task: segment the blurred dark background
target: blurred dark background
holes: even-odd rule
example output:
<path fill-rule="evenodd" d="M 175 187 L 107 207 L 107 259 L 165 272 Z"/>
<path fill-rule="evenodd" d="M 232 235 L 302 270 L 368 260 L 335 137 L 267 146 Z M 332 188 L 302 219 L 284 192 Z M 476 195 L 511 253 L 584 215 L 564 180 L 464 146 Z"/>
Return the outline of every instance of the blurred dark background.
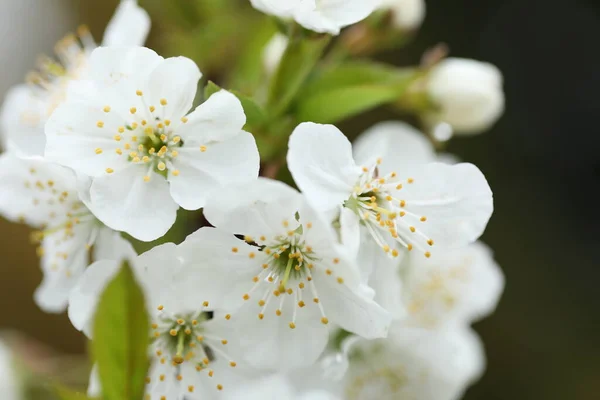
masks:
<path fill-rule="evenodd" d="M 495 251 L 496 258 L 506 274 L 507 285 L 497 312 L 475 326 L 487 348 L 488 368 L 482 380 L 468 391 L 466 400 L 524 399 L 567 400 L 600 399 L 600 299 L 598 288 L 600 277 L 600 252 L 593 249 L 599 242 L 600 211 L 595 189 L 600 183 L 600 46 L 600 4 L 590 0 L 427 0 L 427 16 L 418 38 L 405 48 L 381 55 L 382 59 L 403 65 L 416 64 L 425 49 L 443 41 L 450 46 L 451 55 L 488 61 L 498 66 L 504 74 L 507 103 L 506 114 L 492 130 L 479 136 L 454 138 L 448 149 L 463 159 L 477 164 L 485 173 L 494 191 L 496 211 L 483 238 Z M 63 352 L 80 354 L 85 348 L 83 337 L 72 329 L 66 317 L 43 314 L 33 303 L 31 295 L 41 279 L 33 246 L 29 245 L 27 228 L 0 221 L 0 251 L 4 256 L 2 264 L 0 328 L 16 329 Z M 66 10 L 59 28 L 50 24 L 35 28 L 40 39 L 32 41 L 23 55 L 2 49 L 3 66 L 16 62 L 32 65 L 36 52 L 51 52 L 51 44 L 82 21 L 89 23 L 96 38 L 100 37 L 117 1 L 58 1 Z M 378 110 L 370 116 L 357 118 L 344 124 L 347 132 L 359 132 L 376 120 L 394 115 L 385 110 Z M 5 74 L 0 84 L 0 91 L 22 79 L 19 74 Z M 161 26 L 154 26 L 152 39 L 160 44 Z"/>

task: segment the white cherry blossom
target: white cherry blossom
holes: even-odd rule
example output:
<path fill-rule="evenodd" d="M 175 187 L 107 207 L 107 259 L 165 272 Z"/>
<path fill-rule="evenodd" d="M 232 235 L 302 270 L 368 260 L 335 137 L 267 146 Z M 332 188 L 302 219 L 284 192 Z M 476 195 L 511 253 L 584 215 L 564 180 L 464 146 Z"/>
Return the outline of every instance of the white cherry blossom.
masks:
<path fill-rule="evenodd" d="M 84 25 L 77 30 L 77 35 L 68 35 L 55 46 L 56 58 L 40 57 L 36 70 L 28 75 L 27 83 L 13 87 L 7 94 L 0 112 L 0 133 L 7 148 L 25 156 L 43 155 L 46 141 L 44 130 L 45 123 L 54 110 L 65 100 L 67 88 L 70 82 L 86 76 L 90 54 L 97 46 L 88 29 Z M 150 19 L 147 13 L 137 5 L 136 0 L 122 0 L 106 29 L 102 45 L 109 46 L 142 45 L 145 41 L 150 28 Z"/>
<path fill-rule="evenodd" d="M 25 398 L 21 386 L 21 382 L 19 382 L 13 355 L 8 345 L 4 341 L 0 341 L 0 392 L 2 395 L 3 400 L 21 400 Z"/>
<path fill-rule="evenodd" d="M 328 33 L 337 36 L 342 28 L 360 21 L 366 18 L 374 11 L 378 4 L 378 0 L 250 0 L 253 6 L 257 9 L 265 13 L 286 19 L 293 19 L 305 28 L 320 33 Z"/>
<path fill-rule="evenodd" d="M 347 330 L 368 338 L 385 337 L 391 316 L 369 297 L 370 291 L 361 284 L 358 269 L 347 257 L 330 226 L 307 204 L 299 193 L 280 182 L 262 179 L 250 184 L 230 186 L 214 194 L 204 210 L 206 218 L 217 228 L 204 228 L 189 236 L 181 246 L 184 260 L 196 269 L 198 278 L 190 281 L 206 282 L 201 288 L 211 302 L 232 310 L 232 320 L 240 331 L 239 342 L 245 361 L 259 368 L 272 369 L 289 369 L 313 364 L 327 345 L 329 323 L 336 324 Z M 245 240 L 238 239 L 233 234 L 242 234 Z"/>
<path fill-rule="evenodd" d="M 431 329 L 440 329 L 448 326 L 472 323 L 492 313 L 498 302 L 504 286 L 504 277 L 500 268 L 494 261 L 491 250 L 480 241 L 463 248 L 441 251 L 428 259 L 409 255 L 404 263 L 402 276 L 403 286 L 402 296 L 408 312 L 408 317 L 403 324 Z"/>
<path fill-rule="evenodd" d="M 107 47 L 95 50 L 90 59 L 90 77 L 71 86 L 73 90 L 67 101 L 57 108 L 46 125 L 47 143 L 45 157 L 91 177 L 89 205 L 98 218 L 113 229 L 126 232 L 140 240 L 151 241 L 164 235 L 174 222 L 178 206 L 194 211 L 204 205 L 212 190 L 226 184 L 252 180 L 258 175 L 259 159 L 256 144 L 252 135 L 242 130 L 246 120 L 240 101 L 232 94 L 226 91 L 216 93 L 189 114 L 201 74 L 194 62 L 184 57 L 164 59 L 148 48 L 123 48 Z"/>
<path fill-rule="evenodd" d="M 176 246 L 168 242 L 130 260 L 135 275 L 144 292 L 147 306 L 151 319 L 151 334 L 152 343 L 149 350 L 152 365 L 147 378 L 146 393 L 151 398 L 175 400 L 201 400 L 214 398 L 222 391 L 234 388 L 237 363 L 229 356 L 228 348 L 238 341 L 229 327 L 231 316 L 220 313 L 205 300 L 198 290 L 183 290 L 188 274 Z M 101 293 L 119 269 L 121 262 L 104 260 L 94 263 L 86 271 L 80 282 L 72 292 L 69 301 L 69 317 L 76 328 L 91 335 L 94 312 Z M 90 394 L 97 395 L 101 386 L 93 375 L 90 385 Z"/>
<path fill-rule="evenodd" d="M 388 339 L 371 341 L 356 340 L 348 347 L 349 367 L 341 386 L 341 392 L 346 400 L 364 400 L 379 399 L 384 400 L 407 399 L 430 400 L 459 400 L 467 387 L 480 377 L 485 365 L 485 358 L 480 340 L 474 332 L 467 328 L 448 331 L 430 331 L 422 329 L 408 328 L 395 324 L 391 330 Z"/>
<path fill-rule="evenodd" d="M 368 231 L 370 235 L 384 251 L 394 257 L 399 255 L 399 246 L 409 250 L 415 249 L 429 258 L 436 247 L 458 247 L 474 241 L 482 234 L 492 213 L 493 207 L 492 193 L 484 176 L 475 165 L 466 163 L 451 165 L 436 163 L 409 162 L 411 146 L 403 147 L 402 135 L 394 136 L 389 129 L 373 131 L 358 142 L 355 161 L 352 154 L 352 146 L 346 137 L 335 126 L 304 123 L 299 125 L 290 137 L 288 156 L 288 165 L 296 183 L 316 208 L 329 213 L 343 206 L 351 210 L 360 223 L 361 229 Z M 429 153 L 425 146 L 416 146 L 422 153 Z"/>
<path fill-rule="evenodd" d="M 41 258 L 41 266 L 44 273 L 44 278 L 34 295 L 36 303 L 47 312 L 61 312 L 66 308 L 69 291 L 78 281 L 89 263 L 90 249 L 94 249 L 93 258 L 117 257 L 133 252 L 129 244 L 117 233 L 107 228 L 95 218 L 78 196 L 77 180 L 73 171 L 38 158 L 20 159 L 12 153 L 6 153 L 0 156 L 0 215 L 12 221 L 25 223 L 39 230 L 33 233 L 34 242 L 39 243 L 38 254 Z"/>

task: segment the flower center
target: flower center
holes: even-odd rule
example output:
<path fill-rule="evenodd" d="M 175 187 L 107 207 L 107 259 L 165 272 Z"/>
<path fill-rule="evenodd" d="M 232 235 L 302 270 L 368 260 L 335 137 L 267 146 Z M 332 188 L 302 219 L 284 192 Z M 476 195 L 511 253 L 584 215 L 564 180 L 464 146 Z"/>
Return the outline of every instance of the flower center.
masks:
<path fill-rule="evenodd" d="M 411 185 L 415 184 L 415 180 L 411 178 L 401 180 L 396 172 L 392 172 L 386 176 L 380 177 L 378 171 L 378 165 L 382 163 L 380 158 L 372 168 L 363 167 L 363 171 L 355 187 L 354 192 L 344 205 L 356 213 L 373 238 L 384 251 L 394 257 L 399 255 L 393 244 L 398 243 L 410 251 L 415 247 L 422 251 L 427 258 L 432 255 L 421 243 L 425 243 L 429 246 L 433 246 L 434 241 L 423 233 L 418 227 L 427 221 L 427 217 L 410 212 L 410 205 L 401 196 L 402 190 L 408 190 Z"/>
<path fill-rule="evenodd" d="M 378 398 L 396 398 L 396 396 L 401 394 L 409 380 L 403 367 L 399 366 L 394 367 L 389 366 L 375 370 L 371 370 L 362 375 L 355 377 L 347 387 L 346 392 L 348 399 L 353 400 L 358 400 Z"/>
<path fill-rule="evenodd" d="M 158 313 L 153 320 L 152 326 L 153 334 L 153 341 L 152 345 L 155 351 L 158 368 L 158 377 L 149 377 L 146 380 L 149 385 L 163 382 L 174 367 L 176 379 L 182 383 L 190 393 L 194 391 L 194 384 L 189 384 L 197 380 L 196 376 L 184 376 L 181 367 L 183 363 L 189 363 L 194 366 L 195 373 L 206 373 L 207 378 L 214 378 L 215 372 L 210 365 L 218 358 L 228 360 L 230 367 L 235 367 L 237 364 L 229 358 L 221 348 L 228 344 L 227 340 L 214 334 L 207 328 L 205 323 L 213 318 L 212 312 L 205 311 L 209 302 L 203 302 L 201 310 L 195 313 L 175 314 L 169 312 L 161 305 L 157 307 Z M 215 387 L 221 391 L 223 387 L 219 382 Z M 156 378 L 158 378 L 158 382 L 153 382 Z M 229 314 L 224 318 L 229 319 Z"/>

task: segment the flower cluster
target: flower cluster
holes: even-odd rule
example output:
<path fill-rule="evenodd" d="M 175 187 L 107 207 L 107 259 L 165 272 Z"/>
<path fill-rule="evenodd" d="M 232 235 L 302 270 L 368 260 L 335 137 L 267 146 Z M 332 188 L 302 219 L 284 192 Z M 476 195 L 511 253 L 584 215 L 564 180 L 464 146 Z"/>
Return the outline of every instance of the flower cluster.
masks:
<path fill-rule="evenodd" d="M 165 58 L 142 46 L 149 29 L 149 16 L 132 0 L 122 0 L 99 48 L 84 28 L 58 43 L 56 59 L 43 59 L 24 85 L 11 90 L 5 101 L 0 122 L 6 152 L 0 156 L 0 212 L 6 219 L 31 225 L 45 279 L 34 294 L 36 302 L 45 312 L 67 312 L 73 326 L 94 340 L 93 320 L 101 294 L 127 259 L 143 292 L 151 323 L 149 355 L 152 363 L 145 382 L 146 398 L 162 400 L 264 398 L 333 399 L 412 398 L 437 400 L 456 399 L 482 373 L 484 360 L 481 343 L 468 324 L 493 312 L 503 287 L 503 277 L 488 248 L 478 241 L 493 212 L 492 192 L 482 172 L 473 164 L 448 161 L 424 134 L 400 121 L 377 123 L 352 142 L 335 125 L 304 121 L 289 114 L 276 124 L 277 112 L 254 124 L 259 101 L 225 89 L 197 91 L 202 74 L 196 63 L 187 57 Z M 495 67 L 473 61 L 445 59 L 414 76 L 397 103 L 413 111 L 424 95 L 428 105 L 418 112 L 434 137 L 441 125 L 469 133 L 484 130 L 498 118 L 503 108 L 501 77 Z M 291 44 L 339 31 L 376 13 L 390 13 L 396 29 L 415 30 L 425 16 L 423 2 L 348 0 L 249 0 L 253 6 L 294 28 L 265 47 L 266 75 L 286 76 L 279 68 Z M 177 218 L 179 209 L 202 210 L 205 224 L 177 245 L 162 239 L 170 229 L 186 229 Z M 257 145 L 266 140 L 284 144 L 276 159 L 265 157 Z M 150 250 L 138 255 L 128 238 L 146 242 L 162 240 Z M 274 179 L 285 162 L 293 179 L 287 183 Z M 89 389 L 91 395 L 100 395 L 102 386 L 93 372 Z M 269 136 L 283 127 L 284 141 Z M 456 78 L 467 74 L 468 84 Z"/>

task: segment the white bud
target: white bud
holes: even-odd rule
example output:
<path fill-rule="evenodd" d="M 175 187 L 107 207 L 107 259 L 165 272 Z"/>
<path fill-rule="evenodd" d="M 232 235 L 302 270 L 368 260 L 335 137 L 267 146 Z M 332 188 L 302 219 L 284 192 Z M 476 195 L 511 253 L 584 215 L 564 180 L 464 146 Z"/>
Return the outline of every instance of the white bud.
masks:
<path fill-rule="evenodd" d="M 426 8 L 424 0 L 382 0 L 381 4 L 379 8 L 385 10 L 389 10 L 392 14 L 392 22 L 395 28 L 402 30 L 412 30 L 418 28 L 424 20 L 425 16 Z"/>
<path fill-rule="evenodd" d="M 284 34 L 276 33 L 270 40 L 265 47 L 263 51 L 263 64 L 265 69 L 269 75 L 273 74 L 277 68 L 285 51 L 288 44 L 288 39 Z"/>
<path fill-rule="evenodd" d="M 432 100 L 440 110 L 425 117 L 432 125 L 442 121 L 450 124 L 457 134 L 476 134 L 488 129 L 496 122 L 503 113 L 505 100 L 502 86 L 503 78 L 499 69 L 491 64 L 469 59 L 447 58 L 433 68 L 428 78 L 427 91 Z"/>

